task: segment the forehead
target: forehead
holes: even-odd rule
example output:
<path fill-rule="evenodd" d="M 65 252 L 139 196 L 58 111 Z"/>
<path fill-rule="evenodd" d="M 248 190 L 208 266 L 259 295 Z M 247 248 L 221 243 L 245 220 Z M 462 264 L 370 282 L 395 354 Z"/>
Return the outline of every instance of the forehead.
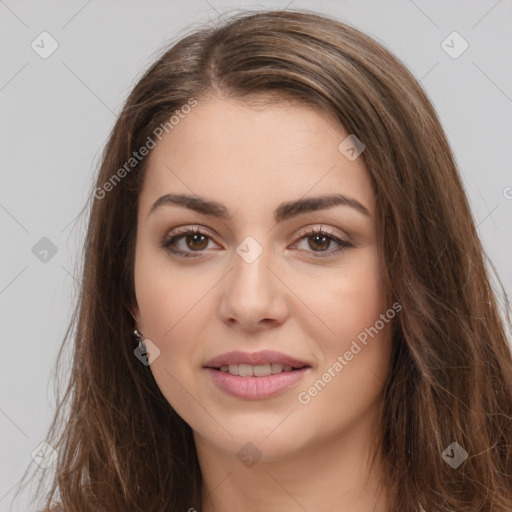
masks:
<path fill-rule="evenodd" d="M 372 212 L 374 201 L 371 183 L 362 158 L 351 161 L 337 148 L 349 134 L 329 115 L 307 105 L 286 101 L 244 102 L 230 98 L 215 97 L 201 101 L 172 128 L 152 150 L 141 194 L 141 207 L 149 210 L 151 201 L 163 194 L 173 192 L 191 193 L 216 199 L 237 211 L 245 205 L 253 211 L 272 207 L 279 202 L 300 197 L 338 192 L 355 197 Z"/>

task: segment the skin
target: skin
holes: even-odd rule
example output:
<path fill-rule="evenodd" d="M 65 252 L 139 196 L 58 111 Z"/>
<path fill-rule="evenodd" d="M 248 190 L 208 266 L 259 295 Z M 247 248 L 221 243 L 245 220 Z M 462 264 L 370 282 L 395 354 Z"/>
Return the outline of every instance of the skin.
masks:
<path fill-rule="evenodd" d="M 246 511 L 386 511 L 385 491 L 379 496 L 378 482 L 382 474 L 380 450 L 370 471 L 370 452 L 377 438 L 384 383 L 388 373 L 391 347 L 390 324 L 386 324 L 308 404 L 299 403 L 298 394 L 309 389 L 350 347 L 353 340 L 390 308 L 380 269 L 375 220 L 375 197 L 362 157 L 350 162 L 337 148 L 348 134 L 328 115 L 307 106 L 286 102 L 255 106 L 219 95 L 202 101 L 163 138 L 152 152 L 139 201 L 135 268 L 136 304 L 132 305 L 136 328 L 161 351 L 150 367 L 156 381 L 166 399 L 193 430 L 204 482 L 204 512 L 236 510 L 242 502 Z M 208 359 L 233 350 L 255 351 L 273 349 L 310 363 L 311 367 L 299 382 L 275 396 L 261 400 L 245 400 L 227 395 L 216 386 L 203 366 Z M 275 224 L 273 210 L 284 201 L 335 193 L 352 197 L 368 208 L 368 216 L 347 205 L 306 213 Z M 164 205 L 149 213 L 152 204 L 164 193 L 192 193 L 224 204 L 232 219 L 217 219 L 176 205 Z M 208 238 L 175 240 L 174 248 L 200 256 L 187 258 L 173 255 L 161 247 L 160 240 L 182 226 L 202 228 Z M 331 239 L 330 244 L 301 233 L 304 228 L 322 226 L 354 246 L 334 253 L 340 246 Z M 254 238 L 264 250 L 256 260 L 248 264 L 235 250 L 248 235 Z M 262 457 L 252 468 L 242 463 L 236 453 L 249 441 L 257 448 Z"/>

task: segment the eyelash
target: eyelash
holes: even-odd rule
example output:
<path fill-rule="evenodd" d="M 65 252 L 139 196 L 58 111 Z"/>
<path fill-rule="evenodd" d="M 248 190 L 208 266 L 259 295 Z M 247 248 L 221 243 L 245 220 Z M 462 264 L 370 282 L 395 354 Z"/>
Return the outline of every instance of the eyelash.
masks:
<path fill-rule="evenodd" d="M 161 247 L 170 253 L 179 257 L 200 257 L 204 249 L 200 251 L 183 251 L 170 248 L 178 240 L 188 235 L 192 235 L 199 234 L 203 235 L 209 239 L 212 239 L 207 233 L 196 227 L 192 228 L 187 227 L 172 236 L 165 236 L 161 241 Z M 301 234 L 298 241 L 302 240 L 309 237 L 318 235 L 327 237 L 336 243 L 340 246 L 338 249 L 327 251 L 306 251 L 315 254 L 314 258 L 324 258 L 344 251 L 354 246 L 350 242 L 341 239 L 328 230 L 320 228 L 309 228 Z"/>

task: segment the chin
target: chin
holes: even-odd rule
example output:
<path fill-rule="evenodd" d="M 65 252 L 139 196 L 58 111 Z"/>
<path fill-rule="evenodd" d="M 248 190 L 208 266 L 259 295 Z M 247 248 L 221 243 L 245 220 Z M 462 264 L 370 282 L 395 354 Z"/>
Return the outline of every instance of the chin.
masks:
<path fill-rule="evenodd" d="M 262 413 L 247 414 L 247 411 L 241 411 L 240 417 L 222 423 L 226 430 L 204 431 L 204 424 L 200 430 L 195 431 L 196 435 L 206 439 L 209 444 L 214 446 L 218 449 L 239 458 L 248 457 L 257 458 L 263 462 L 271 462 L 283 459 L 305 447 L 307 440 L 304 422 L 296 426 L 287 419 L 283 422 L 289 411 L 279 415 L 274 414 L 270 415 Z"/>

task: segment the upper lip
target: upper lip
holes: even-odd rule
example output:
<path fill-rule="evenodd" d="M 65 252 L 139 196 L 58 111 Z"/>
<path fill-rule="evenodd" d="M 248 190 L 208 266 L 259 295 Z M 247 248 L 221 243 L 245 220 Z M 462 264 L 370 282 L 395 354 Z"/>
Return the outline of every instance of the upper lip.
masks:
<path fill-rule="evenodd" d="M 279 352 L 270 350 L 261 350 L 263 351 L 253 352 L 234 351 L 220 355 L 204 363 L 204 367 L 215 368 L 220 368 L 221 366 L 239 364 L 264 365 L 274 363 L 291 366 L 295 368 L 300 368 L 306 366 L 310 366 L 308 363 Z"/>

